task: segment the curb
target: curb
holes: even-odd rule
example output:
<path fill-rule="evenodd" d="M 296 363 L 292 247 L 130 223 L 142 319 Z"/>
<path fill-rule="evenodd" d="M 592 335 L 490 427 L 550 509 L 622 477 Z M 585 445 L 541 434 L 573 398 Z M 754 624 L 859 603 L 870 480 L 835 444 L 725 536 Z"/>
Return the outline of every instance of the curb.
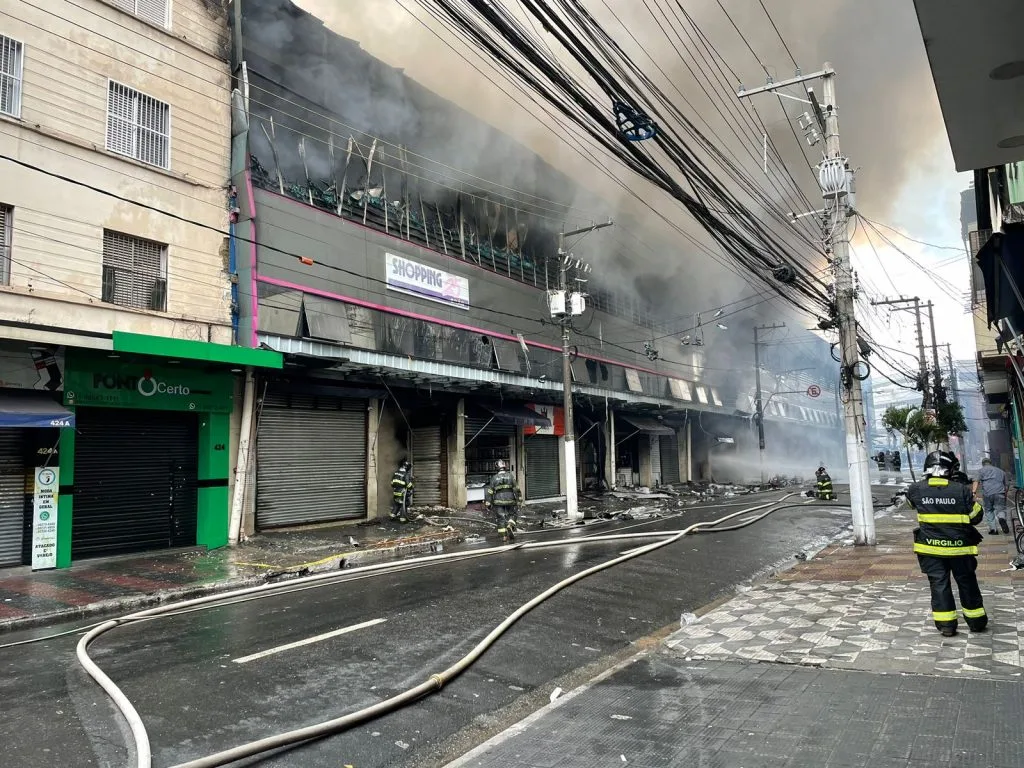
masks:
<path fill-rule="evenodd" d="M 342 553 L 320 561 L 314 566 L 282 566 L 281 570 L 253 576 L 241 577 L 200 585 L 190 585 L 156 592 L 110 599 L 75 607 L 29 616 L 0 620 L 0 635 L 70 621 L 127 613 L 163 604 L 226 592 L 267 583 L 278 583 L 295 577 L 400 559 L 407 556 L 436 551 L 439 544 L 463 541 L 462 532 L 454 531 L 447 535 L 409 543 L 400 543 L 390 547 Z"/>

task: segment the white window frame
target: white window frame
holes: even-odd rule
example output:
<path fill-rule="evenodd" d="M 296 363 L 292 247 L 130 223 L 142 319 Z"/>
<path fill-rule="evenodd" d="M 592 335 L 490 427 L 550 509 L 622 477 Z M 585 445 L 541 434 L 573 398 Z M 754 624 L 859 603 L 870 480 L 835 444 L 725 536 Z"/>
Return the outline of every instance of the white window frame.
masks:
<path fill-rule="evenodd" d="M 5 214 L 2 228 L 0 228 L 0 285 L 6 286 L 10 284 L 12 268 L 12 251 L 13 229 L 14 206 L 0 202 L 0 208 Z"/>
<path fill-rule="evenodd" d="M 122 157 L 128 157 L 147 166 L 164 170 L 171 170 L 172 140 L 172 114 L 171 105 L 120 81 L 108 77 L 106 92 L 107 98 L 105 132 L 105 147 L 107 151 Z M 140 98 L 145 98 L 164 106 L 167 110 L 166 157 L 166 163 L 162 166 L 143 159 L 138 156 L 138 130 L 152 130 L 147 128 L 141 128 L 139 124 L 138 106 Z M 112 114 L 111 105 L 111 93 L 114 86 L 125 89 L 133 94 L 134 100 L 134 113 L 132 121 L 132 154 L 126 153 L 112 147 L 110 141 L 110 130 Z"/>
<path fill-rule="evenodd" d="M 140 14 L 138 10 L 140 0 L 109 0 L 110 4 L 115 8 L 129 14 L 142 21 L 148 23 L 155 25 L 163 29 L 170 30 L 172 21 L 172 6 L 173 0 L 166 0 L 165 19 L 161 22 L 156 21 Z M 131 4 L 131 8 L 125 7 Z"/>
<path fill-rule="evenodd" d="M 13 95 L 14 111 L 8 112 L 0 110 L 0 114 L 16 119 L 21 119 L 24 76 L 25 47 L 23 41 L 4 35 L 0 35 L 0 44 L 9 42 L 16 48 L 15 72 L 13 74 L 7 73 L 0 73 L 0 78 L 7 79 L 13 79 L 14 84 Z"/>
<path fill-rule="evenodd" d="M 160 247 L 160 260 L 159 273 L 155 279 L 163 281 L 164 299 L 162 308 L 156 309 L 149 305 L 141 306 L 137 303 L 121 303 L 115 300 L 101 299 L 105 304 L 146 311 L 167 312 L 170 300 L 168 286 L 169 280 L 168 245 L 156 240 L 112 229 L 104 228 L 101 255 L 101 283 L 105 283 L 103 279 L 105 272 L 108 268 L 115 270 L 115 298 L 116 300 L 116 271 L 126 271 L 135 279 L 146 277 L 133 262 L 129 267 L 116 266 L 107 262 L 106 238 L 108 234 L 128 239 L 132 241 L 150 243 Z M 140 292 L 133 286 L 131 290 L 133 299 Z"/>

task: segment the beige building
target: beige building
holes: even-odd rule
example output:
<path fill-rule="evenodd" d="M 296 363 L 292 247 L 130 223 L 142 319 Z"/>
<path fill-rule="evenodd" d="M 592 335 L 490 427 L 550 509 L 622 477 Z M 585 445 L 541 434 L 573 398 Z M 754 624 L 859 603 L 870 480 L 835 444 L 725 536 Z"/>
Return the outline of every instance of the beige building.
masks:
<path fill-rule="evenodd" d="M 4 260 L 0 264 L 0 337 L 92 347 L 109 346 L 100 335 L 116 330 L 231 344 L 230 289 L 227 268 L 228 201 L 225 192 L 229 161 L 230 117 L 229 29 L 224 9 L 204 0 L 33 0 L 11 0 L 0 13 L 0 240 Z"/>

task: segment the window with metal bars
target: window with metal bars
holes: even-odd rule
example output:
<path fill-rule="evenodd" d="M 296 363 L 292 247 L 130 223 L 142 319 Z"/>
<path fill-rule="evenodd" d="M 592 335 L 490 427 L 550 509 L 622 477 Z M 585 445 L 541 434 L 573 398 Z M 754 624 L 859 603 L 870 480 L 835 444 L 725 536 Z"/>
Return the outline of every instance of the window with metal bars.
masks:
<path fill-rule="evenodd" d="M 23 70 L 23 46 L 21 42 L 0 35 L 0 113 L 14 117 L 20 117 Z"/>
<path fill-rule="evenodd" d="M 106 147 L 110 151 L 131 157 L 145 163 L 164 168 L 169 168 L 170 138 L 170 109 L 169 105 L 114 81 L 110 81 L 108 95 L 108 109 Z"/>
<path fill-rule="evenodd" d="M 169 12 L 170 0 L 109 0 L 113 5 L 142 19 L 166 28 L 170 28 L 170 16 Z"/>
<path fill-rule="evenodd" d="M 104 229 L 103 251 L 102 301 L 123 306 L 150 310 L 165 311 L 167 300 L 167 249 L 164 244 Z"/>
<path fill-rule="evenodd" d="M 13 206 L 0 204 L 0 285 L 6 285 L 10 284 L 11 264 L 11 252 L 13 225 Z"/>

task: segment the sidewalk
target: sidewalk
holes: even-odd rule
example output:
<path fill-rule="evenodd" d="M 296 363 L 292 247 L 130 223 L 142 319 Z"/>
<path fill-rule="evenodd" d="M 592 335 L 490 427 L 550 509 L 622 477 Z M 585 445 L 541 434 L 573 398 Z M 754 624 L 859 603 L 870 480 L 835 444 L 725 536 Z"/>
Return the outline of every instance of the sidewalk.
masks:
<path fill-rule="evenodd" d="M 873 548 L 836 544 L 762 585 L 746 591 L 673 633 L 659 649 L 639 656 L 549 706 L 448 766 L 531 768 L 610 766 L 713 766 L 719 768 L 1007 768 L 1020 765 L 1024 747 L 1024 660 L 1024 572 L 1007 569 L 1015 552 L 1011 536 L 985 536 L 978 569 L 991 627 L 986 633 L 968 634 L 961 619 L 961 635 L 942 639 L 931 622 L 928 586 L 910 549 L 913 514 L 905 510 L 877 520 L 879 545 Z"/>

